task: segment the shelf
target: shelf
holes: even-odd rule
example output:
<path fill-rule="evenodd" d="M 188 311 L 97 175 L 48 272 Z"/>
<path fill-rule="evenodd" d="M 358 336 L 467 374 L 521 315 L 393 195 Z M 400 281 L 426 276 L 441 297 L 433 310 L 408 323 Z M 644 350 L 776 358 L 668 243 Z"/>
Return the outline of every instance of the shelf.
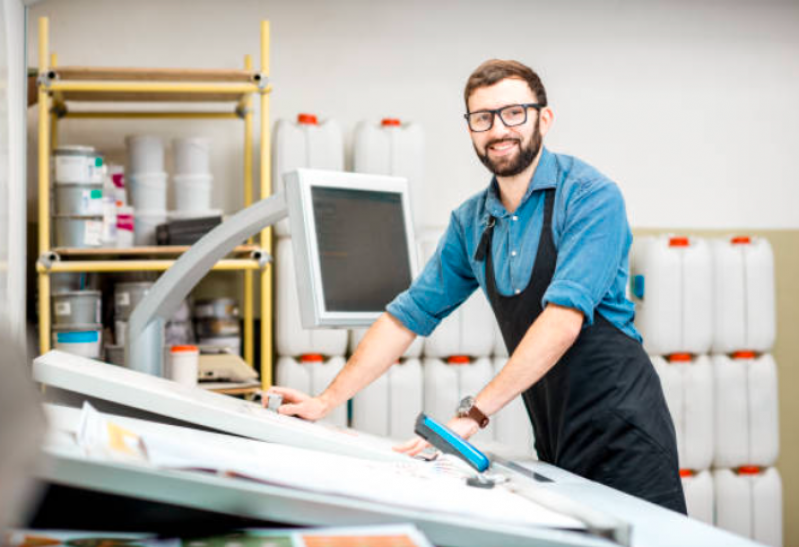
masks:
<path fill-rule="evenodd" d="M 90 272 L 123 272 L 146 271 L 166 271 L 175 263 L 174 259 L 148 259 L 143 260 L 80 260 L 58 261 L 52 262 L 47 268 L 41 262 L 37 263 L 37 273 Z M 253 259 L 222 259 L 213 266 L 212 271 L 250 271 L 263 269 L 261 261 Z"/>
<path fill-rule="evenodd" d="M 129 257 L 154 256 L 172 256 L 176 257 L 187 251 L 191 247 L 187 246 L 139 246 L 141 247 L 123 248 L 54 248 L 53 251 L 63 258 L 82 257 L 116 257 L 122 259 Z M 235 256 L 247 255 L 262 250 L 258 245 L 240 245 L 230 254 Z"/>
<path fill-rule="evenodd" d="M 242 69 L 199 69 L 104 67 L 66 66 L 50 69 L 59 81 L 92 81 L 145 81 L 198 82 L 242 82 L 253 83 L 256 73 Z"/>

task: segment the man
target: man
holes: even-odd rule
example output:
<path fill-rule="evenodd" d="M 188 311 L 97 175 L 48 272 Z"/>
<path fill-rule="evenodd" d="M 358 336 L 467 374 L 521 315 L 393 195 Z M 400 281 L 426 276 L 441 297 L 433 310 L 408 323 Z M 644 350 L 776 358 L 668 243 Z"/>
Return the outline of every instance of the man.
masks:
<path fill-rule="evenodd" d="M 476 397 L 465 399 L 448 426 L 467 439 L 513 398 L 522 395 L 534 427 L 538 457 L 575 473 L 680 512 L 686 511 L 678 469 L 675 433 L 659 381 L 633 324 L 634 307 L 626 297 L 628 251 L 632 240 L 620 191 L 612 181 L 576 158 L 549 153 L 541 144 L 554 122 L 541 79 L 531 69 L 515 61 L 490 60 L 478 67 L 468 80 L 464 94 L 467 124 L 478 158 L 495 176 L 488 187 L 456 209 L 436 252 L 414 284 L 387 306 L 387 312 L 372 326 L 342 372 L 320 396 L 314 398 L 283 388 L 276 388 L 288 402 L 279 412 L 316 421 L 370 383 L 394 364 L 417 335 L 428 336 L 439 322 L 480 286 L 486 293 L 496 316 L 511 357 L 501 372 Z M 396 449 L 413 455 L 424 449 L 427 443 L 417 438 Z"/>

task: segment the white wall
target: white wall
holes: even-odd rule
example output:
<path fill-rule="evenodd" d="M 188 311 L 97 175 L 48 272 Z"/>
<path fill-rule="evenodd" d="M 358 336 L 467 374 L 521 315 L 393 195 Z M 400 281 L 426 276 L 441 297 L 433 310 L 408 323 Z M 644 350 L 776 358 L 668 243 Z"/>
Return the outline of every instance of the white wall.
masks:
<path fill-rule="evenodd" d="M 417 213 L 427 224 L 445 224 L 449 210 L 485 185 L 489 177 L 475 158 L 463 124 L 462 87 L 472 68 L 489 57 L 518 58 L 541 73 L 556 113 L 556 126 L 547 141 L 550 149 L 582 157 L 618 181 L 626 195 L 631 222 L 635 227 L 754 228 L 798 228 L 799 116 L 799 3 L 786 1 L 534 1 L 362 1 L 176 0 L 47 0 L 31 8 L 29 42 L 32 65 L 36 58 L 36 20 L 40 14 L 51 16 L 51 44 L 62 64 L 239 67 L 244 53 L 252 52 L 257 63 L 259 20 L 267 17 L 272 23 L 273 120 L 306 111 L 339 119 L 349 136 L 358 120 L 394 116 L 423 123 L 428 141 L 426 207 Z M 241 123 L 140 123 L 68 121 L 64 126 L 64 140 L 92 142 L 120 155 L 124 133 L 152 129 L 167 135 L 201 132 L 212 135 L 217 151 L 213 160 L 217 202 L 230 212 L 241 205 Z"/>

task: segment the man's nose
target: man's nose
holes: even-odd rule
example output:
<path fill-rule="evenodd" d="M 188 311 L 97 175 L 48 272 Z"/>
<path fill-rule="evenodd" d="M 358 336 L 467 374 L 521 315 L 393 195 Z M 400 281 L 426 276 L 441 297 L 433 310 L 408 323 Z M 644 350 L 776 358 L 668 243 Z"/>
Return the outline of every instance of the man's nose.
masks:
<path fill-rule="evenodd" d="M 498 113 L 495 113 L 493 123 L 491 128 L 488 132 L 488 136 L 492 139 L 501 138 L 506 136 L 510 134 L 510 131 L 501 118 Z"/>

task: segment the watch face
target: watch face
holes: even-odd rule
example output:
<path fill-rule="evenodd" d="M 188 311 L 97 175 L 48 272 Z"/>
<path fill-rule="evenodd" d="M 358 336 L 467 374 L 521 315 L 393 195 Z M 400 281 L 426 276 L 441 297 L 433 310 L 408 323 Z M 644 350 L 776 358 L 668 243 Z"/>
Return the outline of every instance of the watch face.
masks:
<path fill-rule="evenodd" d="M 468 396 L 461 400 L 458 409 L 458 414 L 463 415 L 467 414 L 474 404 L 474 399 L 472 396 Z"/>

